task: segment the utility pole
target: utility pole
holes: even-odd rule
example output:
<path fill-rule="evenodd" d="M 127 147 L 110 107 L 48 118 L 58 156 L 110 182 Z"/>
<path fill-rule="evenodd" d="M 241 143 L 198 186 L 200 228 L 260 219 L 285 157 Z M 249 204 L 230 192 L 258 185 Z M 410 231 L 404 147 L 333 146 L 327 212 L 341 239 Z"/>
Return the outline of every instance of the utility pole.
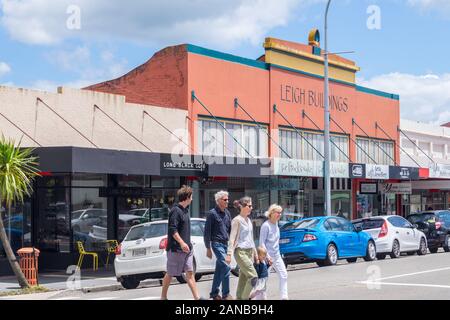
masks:
<path fill-rule="evenodd" d="M 328 58 L 328 41 L 327 37 L 328 29 L 328 13 L 331 2 L 331 0 L 328 0 L 325 13 L 325 18 L 324 39 L 325 43 L 324 62 L 324 102 L 325 106 L 324 115 L 324 169 L 325 199 L 325 212 L 327 216 L 331 216 L 331 189 L 330 166 L 330 156 L 331 152 L 330 147 L 330 122 L 329 99 L 329 81 Z"/>

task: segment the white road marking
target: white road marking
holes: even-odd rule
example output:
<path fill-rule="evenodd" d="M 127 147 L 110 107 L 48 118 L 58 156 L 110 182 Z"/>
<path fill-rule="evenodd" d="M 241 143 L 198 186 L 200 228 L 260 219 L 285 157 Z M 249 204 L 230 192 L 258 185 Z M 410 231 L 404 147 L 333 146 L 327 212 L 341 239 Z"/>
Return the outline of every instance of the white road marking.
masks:
<path fill-rule="evenodd" d="M 409 286 L 420 287 L 424 287 L 441 288 L 450 289 L 450 286 L 446 285 L 441 285 L 425 284 L 405 283 L 395 283 L 385 282 L 367 281 L 362 281 L 357 283 L 364 284 L 370 284 L 371 286 L 378 285 L 383 286 L 381 285 L 400 286 Z"/>
<path fill-rule="evenodd" d="M 97 301 L 106 300 L 110 300 L 117 299 L 117 297 L 102 297 L 98 298 L 88 299 L 89 300 L 99 300 Z"/>
<path fill-rule="evenodd" d="M 393 276 L 376 279 L 373 280 L 377 281 L 380 281 L 390 279 L 405 277 L 410 276 L 422 274 L 436 272 L 448 270 L 450 270 L 450 266 L 445 268 L 436 269 L 424 271 L 412 273 L 404 274 Z"/>

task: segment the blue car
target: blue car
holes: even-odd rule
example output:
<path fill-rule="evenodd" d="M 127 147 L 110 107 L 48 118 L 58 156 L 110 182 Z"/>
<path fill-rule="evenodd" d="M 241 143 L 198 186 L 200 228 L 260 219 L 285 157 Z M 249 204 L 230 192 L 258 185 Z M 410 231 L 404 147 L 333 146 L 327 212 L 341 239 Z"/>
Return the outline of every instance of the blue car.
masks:
<path fill-rule="evenodd" d="M 280 228 L 280 250 L 285 264 L 294 264 L 309 261 L 314 261 L 320 266 L 335 265 L 339 259 L 347 259 L 348 262 L 356 262 L 359 257 L 363 257 L 365 261 L 373 261 L 376 257 L 376 249 L 375 242 L 371 236 L 360 228 L 355 228 L 351 222 L 343 218 L 326 216 L 328 217 L 316 217 L 306 218 L 285 224 Z"/>

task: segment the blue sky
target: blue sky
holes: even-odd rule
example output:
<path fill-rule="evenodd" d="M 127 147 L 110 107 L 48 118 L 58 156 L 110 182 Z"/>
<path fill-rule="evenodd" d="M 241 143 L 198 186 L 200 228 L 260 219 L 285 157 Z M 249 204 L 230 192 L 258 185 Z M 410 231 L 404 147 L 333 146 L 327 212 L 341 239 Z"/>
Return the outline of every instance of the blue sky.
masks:
<path fill-rule="evenodd" d="M 250 58 L 258 58 L 263 52 L 262 44 L 265 37 L 269 36 L 306 43 L 309 29 L 317 26 L 322 31 L 325 0 L 194 0 L 158 1 L 136 0 L 127 2 L 110 0 L 57 0 L 0 0 L 0 84 L 53 91 L 60 85 L 79 87 L 117 77 L 148 60 L 155 52 L 166 46 L 182 43 L 190 43 Z M 448 59 L 450 48 L 450 0 L 333 0 L 329 17 L 329 46 L 331 51 L 356 51 L 344 56 L 354 60 L 362 68 L 358 75 L 358 83 L 374 88 L 400 94 L 403 118 L 438 123 L 450 121 L 450 73 Z M 367 21 L 370 17 L 366 9 L 375 4 L 380 10 L 380 30 L 370 30 L 367 26 Z M 67 28 L 68 20 L 72 25 L 76 28 Z"/>

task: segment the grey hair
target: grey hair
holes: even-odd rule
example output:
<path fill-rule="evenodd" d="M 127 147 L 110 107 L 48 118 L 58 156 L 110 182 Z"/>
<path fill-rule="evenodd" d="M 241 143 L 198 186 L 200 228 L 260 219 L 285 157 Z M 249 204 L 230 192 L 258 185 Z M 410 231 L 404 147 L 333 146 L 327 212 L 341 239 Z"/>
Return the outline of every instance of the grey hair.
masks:
<path fill-rule="evenodd" d="M 215 199 L 216 203 L 221 199 L 226 196 L 227 198 L 229 195 L 230 194 L 226 191 L 220 190 L 222 191 L 217 192 L 215 195 Z"/>

